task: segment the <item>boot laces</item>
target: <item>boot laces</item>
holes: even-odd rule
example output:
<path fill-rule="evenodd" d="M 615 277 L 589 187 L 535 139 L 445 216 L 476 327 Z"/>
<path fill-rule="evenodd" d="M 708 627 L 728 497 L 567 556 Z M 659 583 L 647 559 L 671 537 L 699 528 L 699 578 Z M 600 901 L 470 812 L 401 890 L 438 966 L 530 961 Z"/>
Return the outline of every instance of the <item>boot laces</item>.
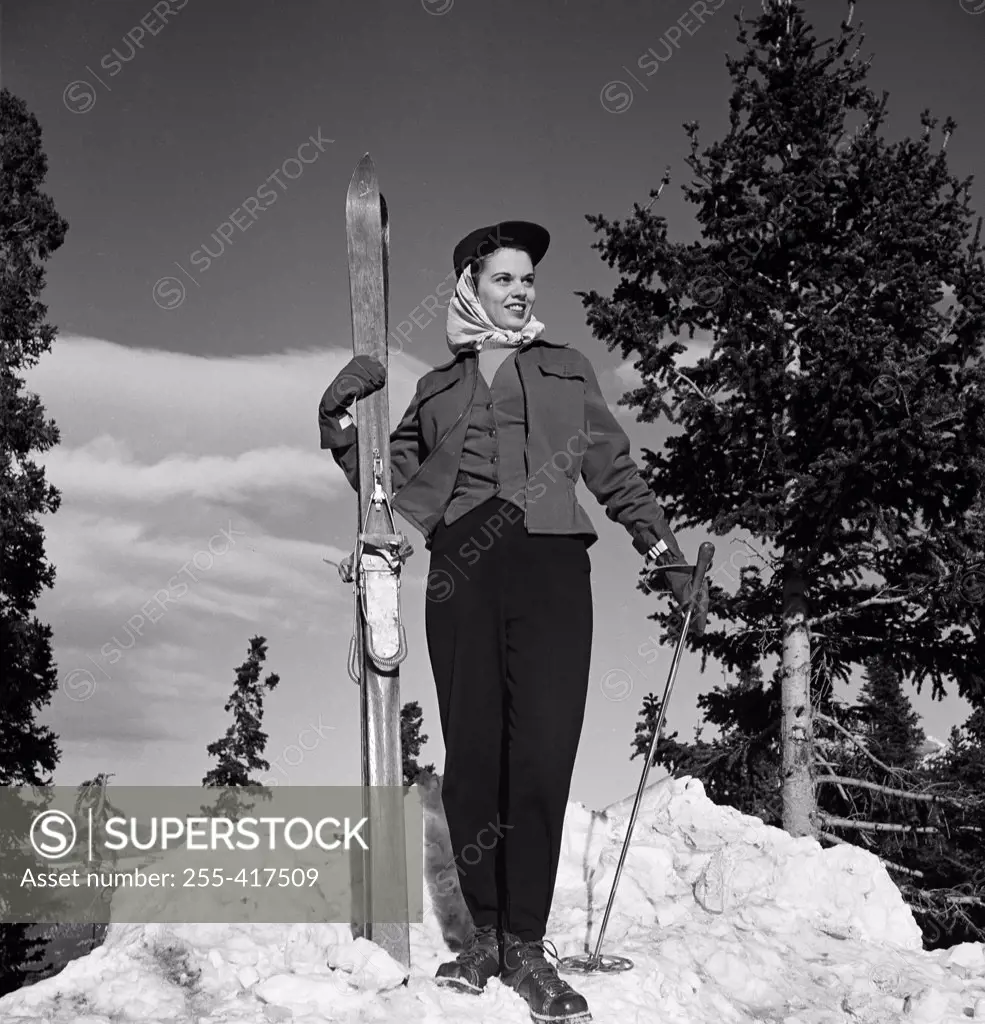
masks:
<path fill-rule="evenodd" d="M 495 933 L 494 929 L 479 928 L 474 930 L 457 958 L 458 962 L 464 966 L 475 967 L 479 965 L 483 959 L 491 954 L 486 942 Z"/>
<path fill-rule="evenodd" d="M 548 958 L 552 957 L 555 962 L 561 963 L 555 946 L 547 939 L 536 942 L 525 943 L 521 956 L 522 962 L 531 968 L 531 974 L 550 997 L 554 997 L 565 994 L 571 991 L 570 986 L 558 976 L 557 971 Z"/>

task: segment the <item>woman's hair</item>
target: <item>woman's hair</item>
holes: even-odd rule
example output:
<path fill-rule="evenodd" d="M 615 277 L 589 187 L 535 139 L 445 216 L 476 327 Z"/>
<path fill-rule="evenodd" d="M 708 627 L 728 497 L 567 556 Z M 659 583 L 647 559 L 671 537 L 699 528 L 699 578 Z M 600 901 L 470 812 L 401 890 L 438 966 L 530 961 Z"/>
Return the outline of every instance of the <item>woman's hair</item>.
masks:
<path fill-rule="evenodd" d="M 477 285 L 480 276 L 485 269 L 490 259 L 498 252 L 504 249 L 509 249 L 525 252 L 533 261 L 533 257 L 528 248 L 521 244 L 509 244 L 499 246 L 491 252 L 473 257 L 467 265 L 471 267 L 471 272 L 473 280 Z"/>

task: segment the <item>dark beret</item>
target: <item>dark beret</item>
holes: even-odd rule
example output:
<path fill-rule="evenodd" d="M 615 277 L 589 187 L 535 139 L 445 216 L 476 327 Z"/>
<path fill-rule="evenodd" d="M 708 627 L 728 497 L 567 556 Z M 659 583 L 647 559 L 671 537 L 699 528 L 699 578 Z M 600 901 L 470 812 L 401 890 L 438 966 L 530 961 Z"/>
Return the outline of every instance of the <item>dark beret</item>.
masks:
<path fill-rule="evenodd" d="M 490 255 L 498 249 L 505 247 L 518 247 L 528 252 L 534 265 L 542 259 L 549 247 L 550 235 L 546 229 L 535 223 L 523 221 L 505 221 L 498 224 L 476 229 L 460 241 L 454 249 L 453 260 L 456 279 L 460 277 L 466 266 L 473 260 Z"/>

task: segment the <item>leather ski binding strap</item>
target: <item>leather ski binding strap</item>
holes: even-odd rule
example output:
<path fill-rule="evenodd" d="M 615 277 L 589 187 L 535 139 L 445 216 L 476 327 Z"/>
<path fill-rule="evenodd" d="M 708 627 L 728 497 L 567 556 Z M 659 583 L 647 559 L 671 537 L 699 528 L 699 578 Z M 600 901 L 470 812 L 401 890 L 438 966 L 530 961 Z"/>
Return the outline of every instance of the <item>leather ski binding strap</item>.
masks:
<path fill-rule="evenodd" d="M 359 533 L 358 540 L 362 545 L 363 553 L 377 554 L 387 559 L 391 566 L 391 571 L 400 571 L 395 567 L 403 564 L 413 552 L 413 547 L 403 533 L 391 534 L 375 534 Z M 356 583 L 356 575 L 353 568 L 355 552 L 352 552 L 337 565 L 341 581 L 348 583 Z M 364 571 L 380 571 L 368 569 L 364 567 Z"/>
<path fill-rule="evenodd" d="M 405 659 L 408 652 L 405 629 L 400 619 L 400 568 L 413 552 L 413 548 L 405 536 L 396 530 L 392 506 L 382 484 L 382 461 L 378 449 L 374 449 L 374 491 L 372 495 L 372 507 L 367 509 L 362 530 L 358 533 L 355 551 L 338 565 L 342 581 L 353 583 L 354 605 L 353 634 L 350 643 L 348 671 L 351 679 L 358 684 L 362 682 L 358 653 L 358 641 L 360 622 L 365 624 L 366 655 L 379 672 L 390 672 Z M 383 655 L 378 652 L 379 637 L 374 637 L 374 620 L 369 613 L 367 586 L 369 573 L 394 578 L 396 589 L 398 643 L 396 652 L 391 655 Z M 391 529 L 385 533 L 368 531 L 371 508 L 378 512 L 386 507 Z M 385 567 L 375 564 L 381 557 Z"/>

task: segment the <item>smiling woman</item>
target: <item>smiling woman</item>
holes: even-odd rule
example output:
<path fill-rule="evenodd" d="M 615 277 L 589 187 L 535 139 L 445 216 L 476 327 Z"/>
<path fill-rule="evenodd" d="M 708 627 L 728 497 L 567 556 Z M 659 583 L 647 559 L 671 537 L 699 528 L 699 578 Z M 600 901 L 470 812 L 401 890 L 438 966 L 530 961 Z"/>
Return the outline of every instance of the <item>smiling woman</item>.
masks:
<path fill-rule="evenodd" d="M 511 221 L 473 231 L 454 248 L 453 263 L 458 282 L 447 313 L 446 338 L 454 360 L 425 374 L 390 443 L 394 509 L 420 529 L 432 554 L 425 622 L 446 753 L 441 796 L 463 896 L 475 928 L 456 959 L 438 967 L 438 982 L 478 994 L 495 975 L 525 999 L 538 1021 L 591 1021 L 586 1000 L 561 979 L 549 961 L 544 939 L 559 864 L 562 826 L 586 705 L 592 642 L 593 607 L 588 550 L 598 537 L 574 490 L 580 476 L 612 519 L 626 527 L 638 552 L 665 565 L 686 561 L 655 499 L 629 455 L 629 440 L 607 407 L 589 359 L 563 342 L 547 341 L 544 325 L 534 318 L 535 268 L 548 250 L 549 232 L 534 223 Z M 387 371 L 377 360 L 359 355 L 343 369 L 318 406 L 322 443 L 358 488 L 356 429 L 345 409 L 383 386 Z M 690 571 L 665 572 L 667 584 L 682 605 L 690 602 Z M 694 630 L 704 629 L 707 583 L 700 589 Z M 484 847 L 479 841 L 495 821 L 502 823 L 502 837 Z"/>

